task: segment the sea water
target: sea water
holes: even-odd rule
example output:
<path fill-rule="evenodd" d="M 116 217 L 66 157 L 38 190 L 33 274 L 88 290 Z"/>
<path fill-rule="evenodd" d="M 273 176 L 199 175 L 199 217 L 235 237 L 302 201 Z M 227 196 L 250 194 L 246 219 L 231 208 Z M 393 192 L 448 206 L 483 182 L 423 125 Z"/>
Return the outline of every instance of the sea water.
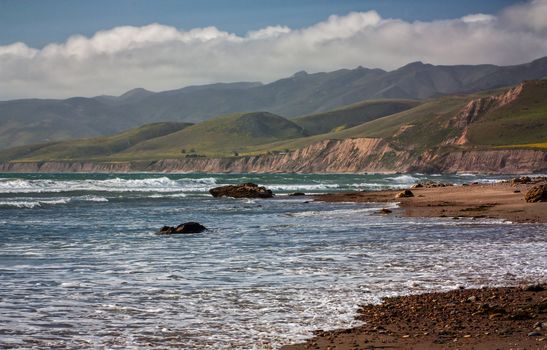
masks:
<path fill-rule="evenodd" d="M 547 225 L 514 224 L 498 220 L 453 220 L 449 218 L 405 218 L 395 204 L 324 203 L 286 195 L 296 191 L 315 193 L 409 187 L 412 183 L 428 180 L 458 183 L 473 182 L 492 183 L 503 178 L 470 175 L 448 176 L 402 175 L 186 174 L 0 174 L 0 348 L 76 349 L 93 348 L 124 349 L 162 348 L 185 349 L 268 349 L 305 339 L 316 329 L 328 329 L 358 325 L 354 317 L 359 304 L 380 302 L 381 297 L 455 288 L 514 284 L 520 281 L 544 279 L 547 268 Z M 278 195 L 272 200 L 213 198 L 208 195 L 208 189 L 220 185 L 254 181 L 273 189 Z M 198 221 L 210 229 L 206 233 L 194 235 L 158 236 L 153 233 L 164 225 L 177 225 L 187 221 Z M 382 207 L 393 208 L 394 214 L 385 216 L 375 213 Z"/>

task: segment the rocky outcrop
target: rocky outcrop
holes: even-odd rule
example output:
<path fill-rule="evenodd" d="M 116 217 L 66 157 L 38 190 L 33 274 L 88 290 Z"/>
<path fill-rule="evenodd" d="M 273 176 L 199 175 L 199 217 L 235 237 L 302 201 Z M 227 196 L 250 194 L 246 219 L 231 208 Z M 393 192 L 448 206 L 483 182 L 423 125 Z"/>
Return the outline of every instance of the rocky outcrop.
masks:
<path fill-rule="evenodd" d="M 414 195 L 412 191 L 408 189 L 405 190 L 400 192 L 394 197 L 397 198 L 407 198 L 414 197 Z"/>
<path fill-rule="evenodd" d="M 538 184 L 529 189 L 525 195 L 525 198 L 526 202 L 532 203 L 537 202 L 543 202 L 547 201 L 547 184 Z"/>
<path fill-rule="evenodd" d="M 214 197 L 221 197 L 244 198 L 272 198 L 273 196 L 272 191 L 262 186 L 259 186 L 253 183 L 243 183 L 245 184 L 223 186 L 214 188 L 209 190 L 210 194 Z"/>
<path fill-rule="evenodd" d="M 195 222 L 187 222 L 176 226 L 178 227 L 166 226 L 162 227 L 156 234 L 160 235 L 179 234 L 186 234 L 199 233 L 203 232 L 207 230 L 207 228 L 199 223 Z"/>
<path fill-rule="evenodd" d="M 429 160 L 425 159 L 416 164 L 416 169 L 426 170 L 429 164 L 432 168 L 433 172 L 444 173 L 452 173 L 473 172 L 478 173 L 503 174 L 543 173 L 547 171 L 547 152 L 539 150 L 507 149 L 500 149 L 498 150 L 470 150 L 454 151 L 442 156 L 433 157 Z"/>

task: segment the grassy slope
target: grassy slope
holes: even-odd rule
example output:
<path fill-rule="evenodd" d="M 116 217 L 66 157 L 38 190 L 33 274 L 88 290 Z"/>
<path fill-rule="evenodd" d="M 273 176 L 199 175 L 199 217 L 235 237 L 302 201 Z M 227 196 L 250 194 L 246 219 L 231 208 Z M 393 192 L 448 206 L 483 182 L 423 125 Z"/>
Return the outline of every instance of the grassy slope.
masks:
<path fill-rule="evenodd" d="M 102 158 L 111 154 L 117 153 L 146 140 L 162 136 L 179 131 L 191 125 L 187 123 L 166 122 L 149 124 L 143 126 L 110 136 L 70 141 L 23 146 L 3 151 L 0 151 L 0 160 L 17 159 L 25 161 L 46 160 L 68 160 L 93 159 Z"/>
<path fill-rule="evenodd" d="M 254 148 L 251 153 L 262 153 L 272 150 L 284 150 L 301 148 L 318 141 L 330 139 L 340 139 L 364 137 L 379 137 L 392 139 L 398 143 L 413 145 L 418 143 L 427 146 L 434 145 L 442 140 L 450 132 L 441 128 L 442 124 L 456 111 L 467 103 L 472 97 L 468 96 L 445 97 L 429 101 L 411 109 L 392 115 L 376 119 L 348 129 L 294 140 L 269 144 Z M 401 130 L 404 125 L 405 131 L 396 136 Z"/>
<path fill-rule="evenodd" d="M 393 114 L 415 107 L 420 104 L 418 101 L 410 100 L 377 100 L 373 101 L 365 101 L 338 109 L 332 111 L 314 114 L 293 119 L 291 120 L 303 128 L 311 135 L 321 134 L 349 128 L 381 117 Z"/>
<path fill-rule="evenodd" d="M 522 145 L 519 147 L 524 147 L 529 144 L 531 148 L 543 148 L 547 140 L 547 80 L 526 82 L 523 91 L 516 101 L 507 105 L 488 112 L 482 116 L 469 128 L 468 137 L 471 143 L 479 145 L 506 146 Z"/>
<path fill-rule="evenodd" d="M 115 157 L 119 159 L 151 159 L 165 157 L 184 157 L 188 154 L 196 154 L 210 156 L 221 156 L 232 155 L 236 152 L 243 152 L 250 147 L 282 140 L 298 138 L 306 136 L 305 131 L 293 122 L 279 116 L 265 112 L 256 112 L 254 113 L 241 113 L 224 116 L 200 123 L 175 133 L 143 142 L 122 152 Z"/>

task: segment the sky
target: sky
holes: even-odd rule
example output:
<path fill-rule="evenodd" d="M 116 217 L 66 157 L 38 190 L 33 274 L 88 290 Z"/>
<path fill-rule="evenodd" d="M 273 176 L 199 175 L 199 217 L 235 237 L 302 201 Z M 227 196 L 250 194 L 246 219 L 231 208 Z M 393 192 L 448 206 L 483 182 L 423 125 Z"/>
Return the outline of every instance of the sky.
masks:
<path fill-rule="evenodd" d="M 180 88 L 184 86 L 217 82 L 246 81 L 268 82 L 288 76 L 298 71 L 318 72 L 361 66 L 391 70 L 413 61 L 420 61 L 436 64 L 473 64 L 488 63 L 502 65 L 519 64 L 547 55 L 547 0 L 434 1 L 430 0 L 208 0 L 192 1 L 170 0 L 97 0 L 91 1 L 55 0 L 0 0 L 0 100 L 31 97 L 54 98 L 108 94 L 118 95 L 132 88 L 141 87 L 156 91 Z"/>

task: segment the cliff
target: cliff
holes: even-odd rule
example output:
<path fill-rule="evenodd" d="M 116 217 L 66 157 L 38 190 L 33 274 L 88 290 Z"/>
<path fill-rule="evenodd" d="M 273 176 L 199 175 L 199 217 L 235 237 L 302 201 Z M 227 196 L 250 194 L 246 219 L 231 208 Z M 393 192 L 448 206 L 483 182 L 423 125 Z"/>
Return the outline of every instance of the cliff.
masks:
<path fill-rule="evenodd" d="M 467 172 L 509 174 L 547 172 L 547 151 L 523 149 L 457 150 L 447 151 L 428 151 L 418 155 L 413 151 L 395 148 L 390 143 L 378 138 L 358 138 L 354 139 L 334 140 L 321 141 L 291 152 L 269 155 L 221 158 L 195 158 L 169 159 L 147 162 L 127 162 L 105 163 L 79 162 L 14 162 L 0 163 L 0 172 L 137 172 L 141 171 L 154 172 L 232 172 L 236 173 L 253 172 L 341 173 L 370 172 L 405 172 L 448 173 Z"/>

